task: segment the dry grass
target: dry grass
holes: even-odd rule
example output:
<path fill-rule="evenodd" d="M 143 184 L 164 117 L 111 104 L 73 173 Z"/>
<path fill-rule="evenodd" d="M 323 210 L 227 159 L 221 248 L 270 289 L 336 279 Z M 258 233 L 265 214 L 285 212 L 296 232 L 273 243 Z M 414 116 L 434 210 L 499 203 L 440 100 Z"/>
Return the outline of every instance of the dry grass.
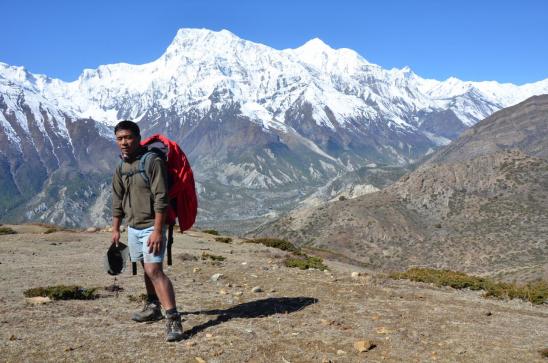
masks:
<path fill-rule="evenodd" d="M 18 233 L 16 231 L 9 227 L 0 227 L 0 235 L 14 234 Z"/>
<path fill-rule="evenodd" d="M 224 261 L 226 258 L 222 256 L 218 255 L 211 254 L 204 252 L 203 251 L 201 258 L 201 260 L 205 260 L 220 261 Z"/>
<path fill-rule="evenodd" d="M 97 288 L 84 288 L 80 286 L 72 285 L 67 286 L 65 285 L 56 285 L 58 286 L 53 286 L 32 288 L 25 291 L 24 294 L 27 297 L 48 297 L 53 300 L 89 300 L 97 298 L 97 293 L 96 295 Z"/>
<path fill-rule="evenodd" d="M 247 240 L 246 243 L 262 244 L 266 246 L 279 249 L 285 251 L 298 253 L 297 252 L 301 251 L 297 247 L 290 242 L 286 240 L 274 238 L 257 238 L 255 239 Z"/>
<path fill-rule="evenodd" d="M 215 241 L 223 243 L 230 243 L 232 242 L 232 238 L 228 237 L 217 237 L 216 236 Z"/>
<path fill-rule="evenodd" d="M 310 269 L 327 270 L 327 266 L 323 263 L 323 259 L 319 257 L 310 256 L 304 255 L 305 256 L 300 256 L 287 258 L 284 262 L 285 266 L 290 267 L 294 267 L 298 268 L 302 270 Z"/>
<path fill-rule="evenodd" d="M 519 298 L 538 305 L 546 303 L 548 298 L 548 283 L 545 281 L 540 281 L 530 282 L 523 285 L 519 285 L 512 283 L 497 282 L 487 278 L 468 275 L 464 273 L 447 270 L 440 270 L 425 268 L 412 268 L 405 272 L 391 274 L 390 277 L 396 279 L 408 279 L 414 281 L 429 283 L 433 283 L 437 286 L 449 286 L 458 289 L 485 290 L 484 296 L 502 299 L 510 299 Z"/>
<path fill-rule="evenodd" d="M 219 232 L 217 230 L 211 229 L 205 229 L 207 230 L 202 230 L 203 233 L 205 233 L 217 236 L 219 235 Z"/>

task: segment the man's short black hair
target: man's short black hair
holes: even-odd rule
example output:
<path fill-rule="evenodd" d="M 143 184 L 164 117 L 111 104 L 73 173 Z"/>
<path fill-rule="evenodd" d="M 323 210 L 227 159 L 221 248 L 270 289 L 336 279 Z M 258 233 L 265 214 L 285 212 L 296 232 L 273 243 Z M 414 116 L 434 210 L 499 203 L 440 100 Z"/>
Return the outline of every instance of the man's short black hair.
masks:
<path fill-rule="evenodd" d="M 123 120 L 116 125 L 114 131 L 115 135 L 119 130 L 128 130 L 132 132 L 135 136 L 140 137 L 140 130 L 139 126 L 135 122 L 128 120 Z"/>

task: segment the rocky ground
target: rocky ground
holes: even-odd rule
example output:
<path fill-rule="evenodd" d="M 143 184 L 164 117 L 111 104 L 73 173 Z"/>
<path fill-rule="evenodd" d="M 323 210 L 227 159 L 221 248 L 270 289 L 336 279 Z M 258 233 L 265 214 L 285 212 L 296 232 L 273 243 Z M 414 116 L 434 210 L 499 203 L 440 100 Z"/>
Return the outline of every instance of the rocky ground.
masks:
<path fill-rule="evenodd" d="M 175 236 L 173 266 L 167 269 L 176 289 L 179 309 L 185 312 L 186 339 L 177 343 L 164 343 L 164 323 L 139 324 L 130 320 L 131 312 L 140 308 L 140 303 L 132 299 L 143 293 L 142 270 L 134 277 L 127 270 L 115 283 L 124 289 L 117 294 L 103 289 L 116 281 L 103 270 L 103 260 L 110 238 L 109 232 L 57 232 L 45 234 L 46 228 L 34 226 L 13 226 L 18 234 L 0 236 L 0 355 L 2 361 L 91 361 L 264 362 L 430 362 L 543 362 L 541 350 L 548 348 L 548 306 L 536 306 L 520 301 L 500 301 L 483 298 L 479 292 L 461 291 L 405 281 L 394 281 L 383 276 L 362 272 L 360 276 L 350 277 L 355 268 L 340 262 L 328 262 L 329 272 L 291 269 L 283 265 L 284 252 L 259 245 L 246 244 L 236 238 L 231 244 L 216 242 L 214 236 L 195 231 Z M 100 288 L 100 298 L 86 301 L 55 301 L 43 304 L 35 304 L 25 299 L 23 292 L 29 287 L 69 284 Z M 225 260 L 221 262 L 200 259 L 203 253 L 224 256 Z M 217 273 L 223 274 L 216 282 L 210 278 Z M 258 286 L 259 293 L 251 291 Z"/>

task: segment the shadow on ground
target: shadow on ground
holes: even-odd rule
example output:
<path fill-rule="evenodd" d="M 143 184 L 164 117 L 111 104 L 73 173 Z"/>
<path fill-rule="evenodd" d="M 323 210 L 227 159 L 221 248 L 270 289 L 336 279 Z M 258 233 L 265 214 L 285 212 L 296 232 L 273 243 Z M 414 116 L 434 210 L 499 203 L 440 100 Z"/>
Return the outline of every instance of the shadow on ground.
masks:
<path fill-rule="evenodd" d="M 186 315 L 193 314 L 220 315 L 216 318 L 205 323 L 194 327 L 185 333 L 185 338 L 189 338 L 210 327 L 217 325 L 235 318 L 253 318 L 264 317 L 276 314 L 281 314 L 292 313 L 301 310 L 310 305 L 317 303 L 319 299 L 307 297 L 283 297 L 279 298 L 270 298 L 243 303 L 224 310 L 208 310 L 182 313 Z"/>

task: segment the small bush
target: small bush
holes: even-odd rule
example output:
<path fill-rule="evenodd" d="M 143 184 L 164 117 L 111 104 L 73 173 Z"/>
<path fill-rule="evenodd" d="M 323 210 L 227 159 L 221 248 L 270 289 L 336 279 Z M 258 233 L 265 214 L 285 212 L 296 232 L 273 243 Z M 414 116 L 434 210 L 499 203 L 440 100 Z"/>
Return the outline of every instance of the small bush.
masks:
<path fill-rule="evenodd" d="M 306 256 L 302 257 L 293 257 L 287 258 L 284 262 L 285 266 L 290 267 L 295 267 L 304 270 L 314 268 L 322 271 L 327 269 L 327 266 L 323 264 L 323 259 L 318 257 L 310 256 Z"/>
<path fill-rule="evenodd" d="M 137 296 L 133 295 L 128 295 L 127 297 L 130 302 L 142 302 L 147 300 L 147 295 L 143 293 Z"/>
<path fill-rule="evenodd" d="M 223 243 L 230 243 L 232 242 L 232 238 L 228 237 L 217 237 L 216 236 L 215 241 Z"/>
<path fill-rule="evenodd" d="M 203 260 L 209 260 L 207 259 L 214 261 L 224 261 L 225 259 L 225 257 L 217 255 L 215 255 L 203 252 L 201 258 Z"/>
<path fill-rule="evenodd" d="M 534 304 L 542 304 L 548 301 L 548 283 L 545 281 L 539 281 L 531 282 L 521 286 L 514 283 L 510 283 L 496 282 L 490 279 L 468 275 L 464 273 L 447 270 L 440 270 L 424 268 L 412 268 L 405 272 L 391 274 L 390 277 L 396 279 L 408 279 L 414 281 L 429 283 L 433 283 L 437 286 L 449 286 L 458 289 L 468 288 L 472 290 L 485 290 L 484 296 L 502 299 L 509 299 L 518 298 L 529 301 Z"/>
<path fill-rule="evenodd" d="M 96 293 L 97 288 L 84 288 L 79 286 L 73 285 L 66 286 L 64 285 L 57 285 L 59 286 L 40 287 L 28 289 L 23 293 L 27 297 L 48 297 L 53 300 L 70 300 L 74 299 L 79 300 L 88 300 L 98 298 Z"/>
<path fill-rule="evenodd" d="M 44 233 L 44 234 L 48 234 L 53 233 L 58 231 L 60 230 L 54 227 L 50 227 L 52 228 L 48 228 Z"/>
<path fill-rule="evenodd" d="M 251 243 L 262 244 L 266 246 L 271 247 L 290 252 L 299 253 L 301 249 L 299 249 L 290 242 L 286 240 L 271 238 L 258 238 L 246 241 L 246 243 Z"/>
<path fill-rule="evenodd" d="M 0 235 L 16 234 L 17 232 L 11 228 L 9 227 L 0 227 Z"/>
<path fill-rule="evenodd" d="M 543 358 L 548 358 L 548 348 L 546 348 L 539 351 L 539 352 Z"/>
<path fill-rule="evenodd" d="M 183 261 L 197 261 L 198 258 L 195 256 L 191 254 L 187 253 L 183 253 L 177 256 L 178 258 L 179 259 Z"/>
<path fill-rule="evenodd" d="M 347 196 L 346 198 L 344 195 L 340 196 L 338 199 L 339 201 L 343 201 L 347 200 Z"/>
<path fill-rule="evenodd" d="M 209 234 L 218 236 L 219 234 L 219 232 L 213 229 L 205 229 L 207 230 L 202 230 L 202 232 Z"/>

